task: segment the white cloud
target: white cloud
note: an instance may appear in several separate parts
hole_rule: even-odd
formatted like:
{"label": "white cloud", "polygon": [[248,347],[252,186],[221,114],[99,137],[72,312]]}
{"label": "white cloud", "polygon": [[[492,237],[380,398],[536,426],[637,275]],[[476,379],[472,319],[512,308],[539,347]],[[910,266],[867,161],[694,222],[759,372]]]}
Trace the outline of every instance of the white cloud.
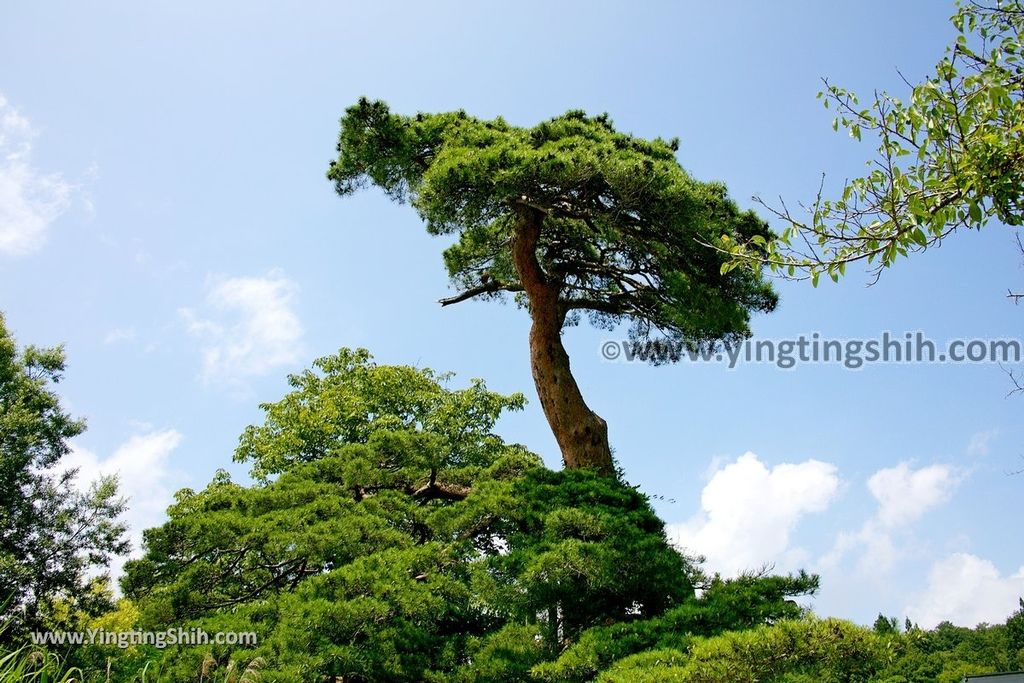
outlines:
{"label": "white cloud", "polygon": [[29,120],[10,105],[4,96],[0,93],[0,252],[12,255],[24,255],[39,249],[44,243],[51,224],[68,208],[73,188],[59,173],[44,174],[31,164],[32,144],[35,133]]}
{"label": "white cloud", "polygon": [[730,459],[724,455],[714,455],[711,459],[701,476],[701,480],[705,482],[710,481],[713,477]]}
{"label": "white cloud", "polygon": [[806,558],[804,550],[790,547],[790,535],[803,516],[824,511],[835,498],[840,484],[835,465],[813,460],[796,464],[784,463],[769,469],[753,453],[749,452],[714,473],[702,492],[700,513],[684,523],[669,525],[667,530],[671,539],[688,551],[704,555],[709,569],[732,576],[746,569],[755,569],[766,563],[774,563],[781,568],[794,567]]}
{"label": "white cloud", "polygon": [[1020,606],[1018,600],[1024,593],[1024,566],[1020,567],[1014,575],[1003,577],[992,562],[967,553],[955,553],[935,563],[930,570],[926,589],[905,610],[908,617],[924,628],[931,628],[943,621],[950,621],[958,625],[972,627],[980,623],[1001,623]]}
{"label": "white cloud", "polygon": [[863,574],[876,576],[889,570],[900,557],[903,544],[894,540],[894,534],[921,518],[925,513],[949,500],[963,476],[959,471],[948,465],[933,465],[914,470],[906,461],[894,467],[881,469],[868,478],[867,486],[878,505],[876,512],[856,531],[840,532],[831,550],[820,561],[823,568],[835,569],[846,555],[860,548],[862,552],[857,563],[858,570]]}
{"label": "white cloud", "polygon": [[998,430],[989,430],[973,434],[968,444],[967,450],[967,454],[971,456],[980,457],[988,455],[990,451],[990,442],[998,435]]}
{"label": "white cloud", "polygon": [[952,467],[945,465],[934,465],[915,470],[911,469],[909,463],[903,462],[895,467],[879,470],[868,481],[868,488],[879,504],[877,518],[883,525],[891,527],[910,523],[920,518],[924,513],[949,499],[960,480],[960,476]]}
{"label": "white cloud", "polygon": [[247,378],[263,375],[275,368],[296,363],[300,357],[300,343],[304,331],[291,305],[299,287],[276,270],[263,277],[241,277],[213,280],[209,286],[205,302],[207,310],[206,317],[189,308],[183,308],[179,311],[190,333],[202,341],[203,362],[201,375],[204,383],[223,383],[236,389]]}
{"label": "white cloud", "polygon": [[819,560],[821,567],[828,570],[835,570],[848,554],[858,549],[862,550],[856,568],[862,575],[874,577],[889,571],[899,557],[899,552],[893,540],[892,534],[878,522],[877,517],[871,517],[858,531],[845,531],[838,534],[832,549]]}
{"label": "white cloud", "polygon": [[[79,445],[73,445],[70,453],[61,460],[61,469],[79,468],[76,485],[83,491],[102,476],[118,475],[120,494],[128,498],[128,509],[123,517],[129,528],[129,537],[132,542],[132,556],[139,556],[143,530],[162,523],[167,508],[183,476],[171,468],[170,457],[182,440],[181,434],[172,428],[132,436],[105,459]],[[115,563],[111,573],[116,577],[120,572],[124,559],[120,558]]]}

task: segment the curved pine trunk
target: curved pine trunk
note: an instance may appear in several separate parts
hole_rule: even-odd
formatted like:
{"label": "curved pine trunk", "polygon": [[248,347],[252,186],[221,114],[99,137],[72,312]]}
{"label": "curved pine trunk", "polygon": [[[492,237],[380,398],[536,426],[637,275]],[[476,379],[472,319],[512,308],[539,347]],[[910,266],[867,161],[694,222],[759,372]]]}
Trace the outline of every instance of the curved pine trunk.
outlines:
{"label": "curved pine trunk", "polygon": [[520,216],[512,246],[513,260],[529,302],[532,324],[529,337],[532,372],[542,408],[562,453],[563,461],[567,469],[588,468],[605,475],[614,475],[614,468],[608,439],[607,422],[588,407],[571,372],[569,357],[560,338],[565,316],[559,304],[559,286],[547,279],[537,260],[536,253],[543,214],[533,209],[524,209]]}

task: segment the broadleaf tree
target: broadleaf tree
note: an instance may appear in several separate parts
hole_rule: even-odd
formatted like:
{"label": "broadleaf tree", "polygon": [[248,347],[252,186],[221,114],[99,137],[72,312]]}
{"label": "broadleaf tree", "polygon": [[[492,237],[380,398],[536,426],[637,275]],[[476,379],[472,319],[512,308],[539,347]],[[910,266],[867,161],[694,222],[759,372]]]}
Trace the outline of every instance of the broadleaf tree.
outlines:
{"label": "broadleaf tree", "polygon": [[980,229],[994,221],[1011,227],[1024,223],[1024,1],[997,0],[987,3],[963,0],[950,20],[958,34],[932,73],[915,86],[905,79],[910,92],[906,100],[878,90],[863,104],[856,93],[827,81],[819,97],[826,107],[836,111],[833,129],[847,131],[855,141],[867,137],[877,142],[877,153],[868,161],[869,173],[846,182],[836,197],[829,197],[821,188],[805,212],[761,202],[784,225],[777,239],[766,242],[757,236],[739,244],[729,234],[711,245],[734,256],[729,268],[745,264],[768,265],[776,272],[790,277],[809,278],[816,285],[821,274],[838,281],[850,263],[865,262],[876,276],[902,256],[934,246],[955,232]]}
{"label": "broadleaf tree", "polygon": [[772,311],[778,298],[756,268],[724,272],[728,257],[700,244],[725,234],[740,242],[771,237],[765,222],[749,211],[741,211],[727,195],[724,184],[694,180],[676,160],[677,141],[645,140],[616,131],[609,118],[572,111],[530,128],[511,125],[502,119],[480,120],[461,111],[403,116],[392,112],[384,102],[362,99],[342,117],[337,156],[327,173],[339,194],[346,195],[372,183],[393,199],[413,205],[431,234],[458,238],[444,253],[444,261],[457,294],[441,301],[442,305],[513,294],[532,316],[529,344],[532,373],[543,410],[568,468],[591,468],[608,475],[614,472],[606,422],[587,405],[573,376],[561,336],[563,328],[587,316],[593,324],[610,329],[627,322],[633,340],[661,339],[694,347],[731,343],[748,336],[751,311]]}
{"label": "broadleaf tree", "polygon": [[65,362],[63,349],[29,346],[19,349],[0,314],[0,625],[0,641],[24,638],[26,629],[53,626],[57,613],[69,613],[69,607],[86,613],[106,608],[105,593],[95,590],[96,573],[107,567],[112,556],[127,552],[126,529],[119,517],[127,505],[118,494],[115,478],[102,478],[83,493],[75,484],[76,470],[62,467],[62,460],[70,451],[69,440],[83,432],[86,424],[65,412],[53,386],[62,379]]}

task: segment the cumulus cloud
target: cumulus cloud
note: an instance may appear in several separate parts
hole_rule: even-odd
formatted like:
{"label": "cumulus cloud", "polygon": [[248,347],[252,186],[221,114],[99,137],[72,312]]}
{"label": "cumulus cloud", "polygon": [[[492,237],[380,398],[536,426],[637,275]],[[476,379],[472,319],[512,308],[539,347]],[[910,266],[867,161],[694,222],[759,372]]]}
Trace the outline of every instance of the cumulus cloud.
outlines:
{"label": "cumulus cloud", "polygon": [[248,378],[263,375],[275,368],[296,363],[299,359],[303,329],[292,305],[298,290],[297,285],[278,271],[273,271],[263,277],[239,277],[214,279],[209,284],[203,313],[187,307],[179,310],[190,334],[201,341],[203,358],[201,376],[205,384],[222,383],[237,390]]}
{"label": "cumulus cloud", "polygon": [[28,254],[40,248],[46,239],[50,226],[69,206],[73,188],[59,173],[43,173],[32,164],[32,141],[36,134],[29,120],[23,116],[0,93],[0,253],[18,256]]}
{"label": "cumulus cloud", "polygon": [[962,479],[962,474],[952,466],[938,464],[914,469],[906,461],[894,467],[878,470],[868,480],[867,487],[877,503],[877,510],[858,530],[839,533],[832,550],[820,562],[826,568],[835,568],[846,555],[859,549],[861,553],[857,566],[862,573],[875,574],[889,570],[900,556],[899,545],[894,538],[895,534],[913,524],[929,511],[948,501]]}
{"label": "cumulus cloud", "polygon": [[1004,577],[992,562],[967,553],[955,553],[936,562],[930,570],[926,589],[904,610],[909,618],[924,628],[931,628],[943,621],[969,627],[985,622],[991,624],[1004,622],[1019,606],[1019,598],[1024,595],[1024,565],[1012,575]]}
{"label": "cumulus cloud", "polygon": [[[182,435],[173,429],[151,431],[133,436],[123,443],[110,455],[104,458],[78,445],[72,445],[72,451],[61,460],[62,469],[78,468],[76,483],[82,491],[102,476],[117,475],[121,495],[128,498],[128,509],[123,517],[129,528],[129,537],[132,543],[132,556],[138,556],[144,530],[162,523],[165,513],[182,478],[171,466],[170,457],[182,440]],[[114,577],[119,575],[124,559],[119,557],[112,569]]]}
{"label": "cumulus cloud", "polygon": [[960,478],[958,474],[952,467],[939,464],[913,470],[906,461],[894,467],[880,470],[871,477],[867,484],[872,495],[878,501],[879,507],[877,514],[878,520],[884,525],[889,527],[907,524],[917,520],[929,510],[949,500]]}
{"label": "cumulus cloud", "polygon": [[669,525],[667,530],[671,539],[686,550],[706,556],[708,569],[731,575],[772,562],[782,568],[794,567],[806,558],[806,552],[790,546],[790,536],[801,519],[808,514],[824,512],[836,496],[840,482],[835,465],[811,459],[797,464],[785,463],[769,468],[753,453],[749,452],[714,472],[702,492],[700,512],[684,523]]}

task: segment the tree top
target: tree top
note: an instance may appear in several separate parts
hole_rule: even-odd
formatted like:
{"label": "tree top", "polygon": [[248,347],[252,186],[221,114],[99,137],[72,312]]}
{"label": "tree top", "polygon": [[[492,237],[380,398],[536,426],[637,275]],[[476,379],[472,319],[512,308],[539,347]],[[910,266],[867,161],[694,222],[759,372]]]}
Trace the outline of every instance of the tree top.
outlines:
{"label": "tree top", "polygon": [[392,113],[386,103],[364,99],[348,109],[342,119],[337,158],[327,173],[342,196],[373,183],[394,200],[412,204],[432,234],[458,236],[443,256],[450,276],[460,292],[442,304],[523,291],[523,281],[513,262],[510,245],[518,230],[528,223],[536,228],[535,248],[541,279],[557,293],[562,319],[572,324],[584,310],[595,324],[605,327],[631,321],[633,335],[645,339],[654,334],[697,344],[747,337],[750,310],[772,311],[778,298],[759,272],[744,269],[722,272],[727,256],[705,246],[727,234],[742,242],[771,236],[766,223],[751,211],[741,211],[727,194],[723,183],[696,181],[677,161],[678,140],[645,140],[617,131],[606,115],[590,116],[576,109],[529,128],[511,125],[502,119],[480,120],[461,111],[405,116]]}

